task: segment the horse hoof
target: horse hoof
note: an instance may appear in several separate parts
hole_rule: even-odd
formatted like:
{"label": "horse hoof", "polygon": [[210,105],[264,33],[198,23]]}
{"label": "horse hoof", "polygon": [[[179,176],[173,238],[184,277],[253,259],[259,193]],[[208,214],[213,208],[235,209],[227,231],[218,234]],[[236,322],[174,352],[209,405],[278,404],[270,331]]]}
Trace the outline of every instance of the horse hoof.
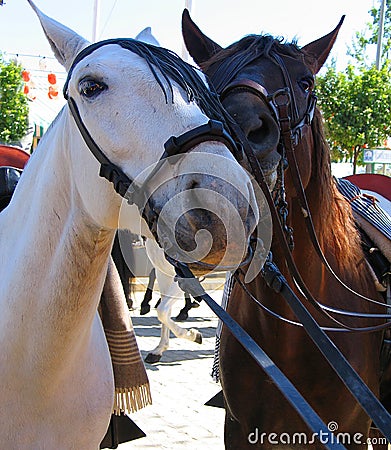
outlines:
{"label": "horse hoof", "polygon": [[162,355],[158,355],[150,353],[149,353],[144,360],[145,362],[150,364],[154,364],[160,361]]}
{"label": "horse hoof", "polygon": [[160,304],[161,302],[161,297],[157,302],[155,306],[156,309]]}
{"label": "horse hoof", "polygon": [[202,344],[202,335],[198,330],[196,333],[196,337],[194,341],[195,342],[199,344]]}
{"label": "horse hoof", "polygon": [[186,321],[188,318],[188,313],[186,312],[179,311],[181,312],[176,316],[175,321]]}
{"label": "horse hoof", "polygon": [[200,305],[197,301],[193,301],[191,304],[191,308],[199,308],[200,306]]}
{"label": "horse hoof", "polygon": [[140,315],[145,315],[150,312],[150,308],[151,309],[149,305],[143,306],[142,304],[140,310]]}
{"label": "horse hoof", "polygon": [[151,312],[151,307],[149,305],[145,306],[141,305],[140,312],[141,315],[144,316],[149,313],[150,310]]}

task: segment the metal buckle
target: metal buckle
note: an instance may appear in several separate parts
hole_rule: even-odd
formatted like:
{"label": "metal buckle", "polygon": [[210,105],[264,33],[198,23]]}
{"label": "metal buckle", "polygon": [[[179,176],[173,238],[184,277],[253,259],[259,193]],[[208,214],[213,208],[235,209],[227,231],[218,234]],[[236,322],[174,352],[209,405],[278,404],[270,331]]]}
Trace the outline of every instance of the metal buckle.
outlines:
{"label": "metal buckle", "polygon": [[290,105],[291,101],[291,98],[290,89],[287,87],[275,91],[273,94],[268,95],[268,101],[272,103],[274,107],[278,108],[281,107],[286,106],[286,107]]}

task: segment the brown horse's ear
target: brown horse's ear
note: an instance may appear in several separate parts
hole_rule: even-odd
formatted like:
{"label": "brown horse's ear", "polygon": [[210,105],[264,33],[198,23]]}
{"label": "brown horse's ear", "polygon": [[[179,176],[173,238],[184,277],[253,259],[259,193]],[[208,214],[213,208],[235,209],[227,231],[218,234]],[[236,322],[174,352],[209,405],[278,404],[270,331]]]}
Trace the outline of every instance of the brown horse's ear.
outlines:
{"label": "brown horse's ear", "polygon": [[184,9],[182,16],[182,33],[187,50],[196,63],[201,66],[203,62],[209,60],[213,55],[222,50],[222,47],[209,38],[204,34],[202,32],[192,20],[188,10]]}
{"label": "brown horse's ear", "polygon": [[326,35],[302,47],[302,51],[308,56],[307,61],[313,72],[315,75],[319,71],[325,62],[334,44],[338,34],[340,28],[345,18],[345,15],[343,15],[340,20],[337,26],[333,31]]}

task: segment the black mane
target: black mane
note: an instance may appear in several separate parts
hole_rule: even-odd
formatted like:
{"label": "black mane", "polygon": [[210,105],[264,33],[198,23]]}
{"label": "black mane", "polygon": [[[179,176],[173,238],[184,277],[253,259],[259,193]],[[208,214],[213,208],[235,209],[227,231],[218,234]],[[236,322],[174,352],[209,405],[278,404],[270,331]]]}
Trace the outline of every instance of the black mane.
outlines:
{"label": "black mane", "polygon": [[179,86],[185,90],[189,102],[195,101],[201,109],[208,117],[225,122],[224,118],[225,113],[218,99],[210,91],[194,67],[184,61],[174,52],[164,48],[145,43],[129,38],[119,38],[106,40],[95,43],[85,48],[77,55],[70,68],[68,74],[67,79],[64,85],[64,97],[67,98],[67,92],[69,81],[75,66],[84,58],[95,50],[105,45],[116,44],[136,54],[144,59],[147,63],[151,71],[164,94],[167,104],[170,99],[173,103],[173,91],[170,79],[174,80]]}

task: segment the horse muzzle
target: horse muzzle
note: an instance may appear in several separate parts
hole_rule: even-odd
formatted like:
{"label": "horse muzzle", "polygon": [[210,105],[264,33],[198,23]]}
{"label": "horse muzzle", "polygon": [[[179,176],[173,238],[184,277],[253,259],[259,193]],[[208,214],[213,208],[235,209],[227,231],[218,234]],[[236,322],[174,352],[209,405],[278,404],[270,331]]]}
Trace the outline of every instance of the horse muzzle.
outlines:
{"label": "horse muzzle", "polygon": [[240,184],[240,189],[229,182],[218,177],[198,173],[181,176],[168,181],[153,193],[144,214],[150,228],[159,244],[172,259],[194,266],[201,262],[208,271],[213,267],[237,267],[247,255],[249,238],[258,223],[258,210],[254,192],[250,181]]}

